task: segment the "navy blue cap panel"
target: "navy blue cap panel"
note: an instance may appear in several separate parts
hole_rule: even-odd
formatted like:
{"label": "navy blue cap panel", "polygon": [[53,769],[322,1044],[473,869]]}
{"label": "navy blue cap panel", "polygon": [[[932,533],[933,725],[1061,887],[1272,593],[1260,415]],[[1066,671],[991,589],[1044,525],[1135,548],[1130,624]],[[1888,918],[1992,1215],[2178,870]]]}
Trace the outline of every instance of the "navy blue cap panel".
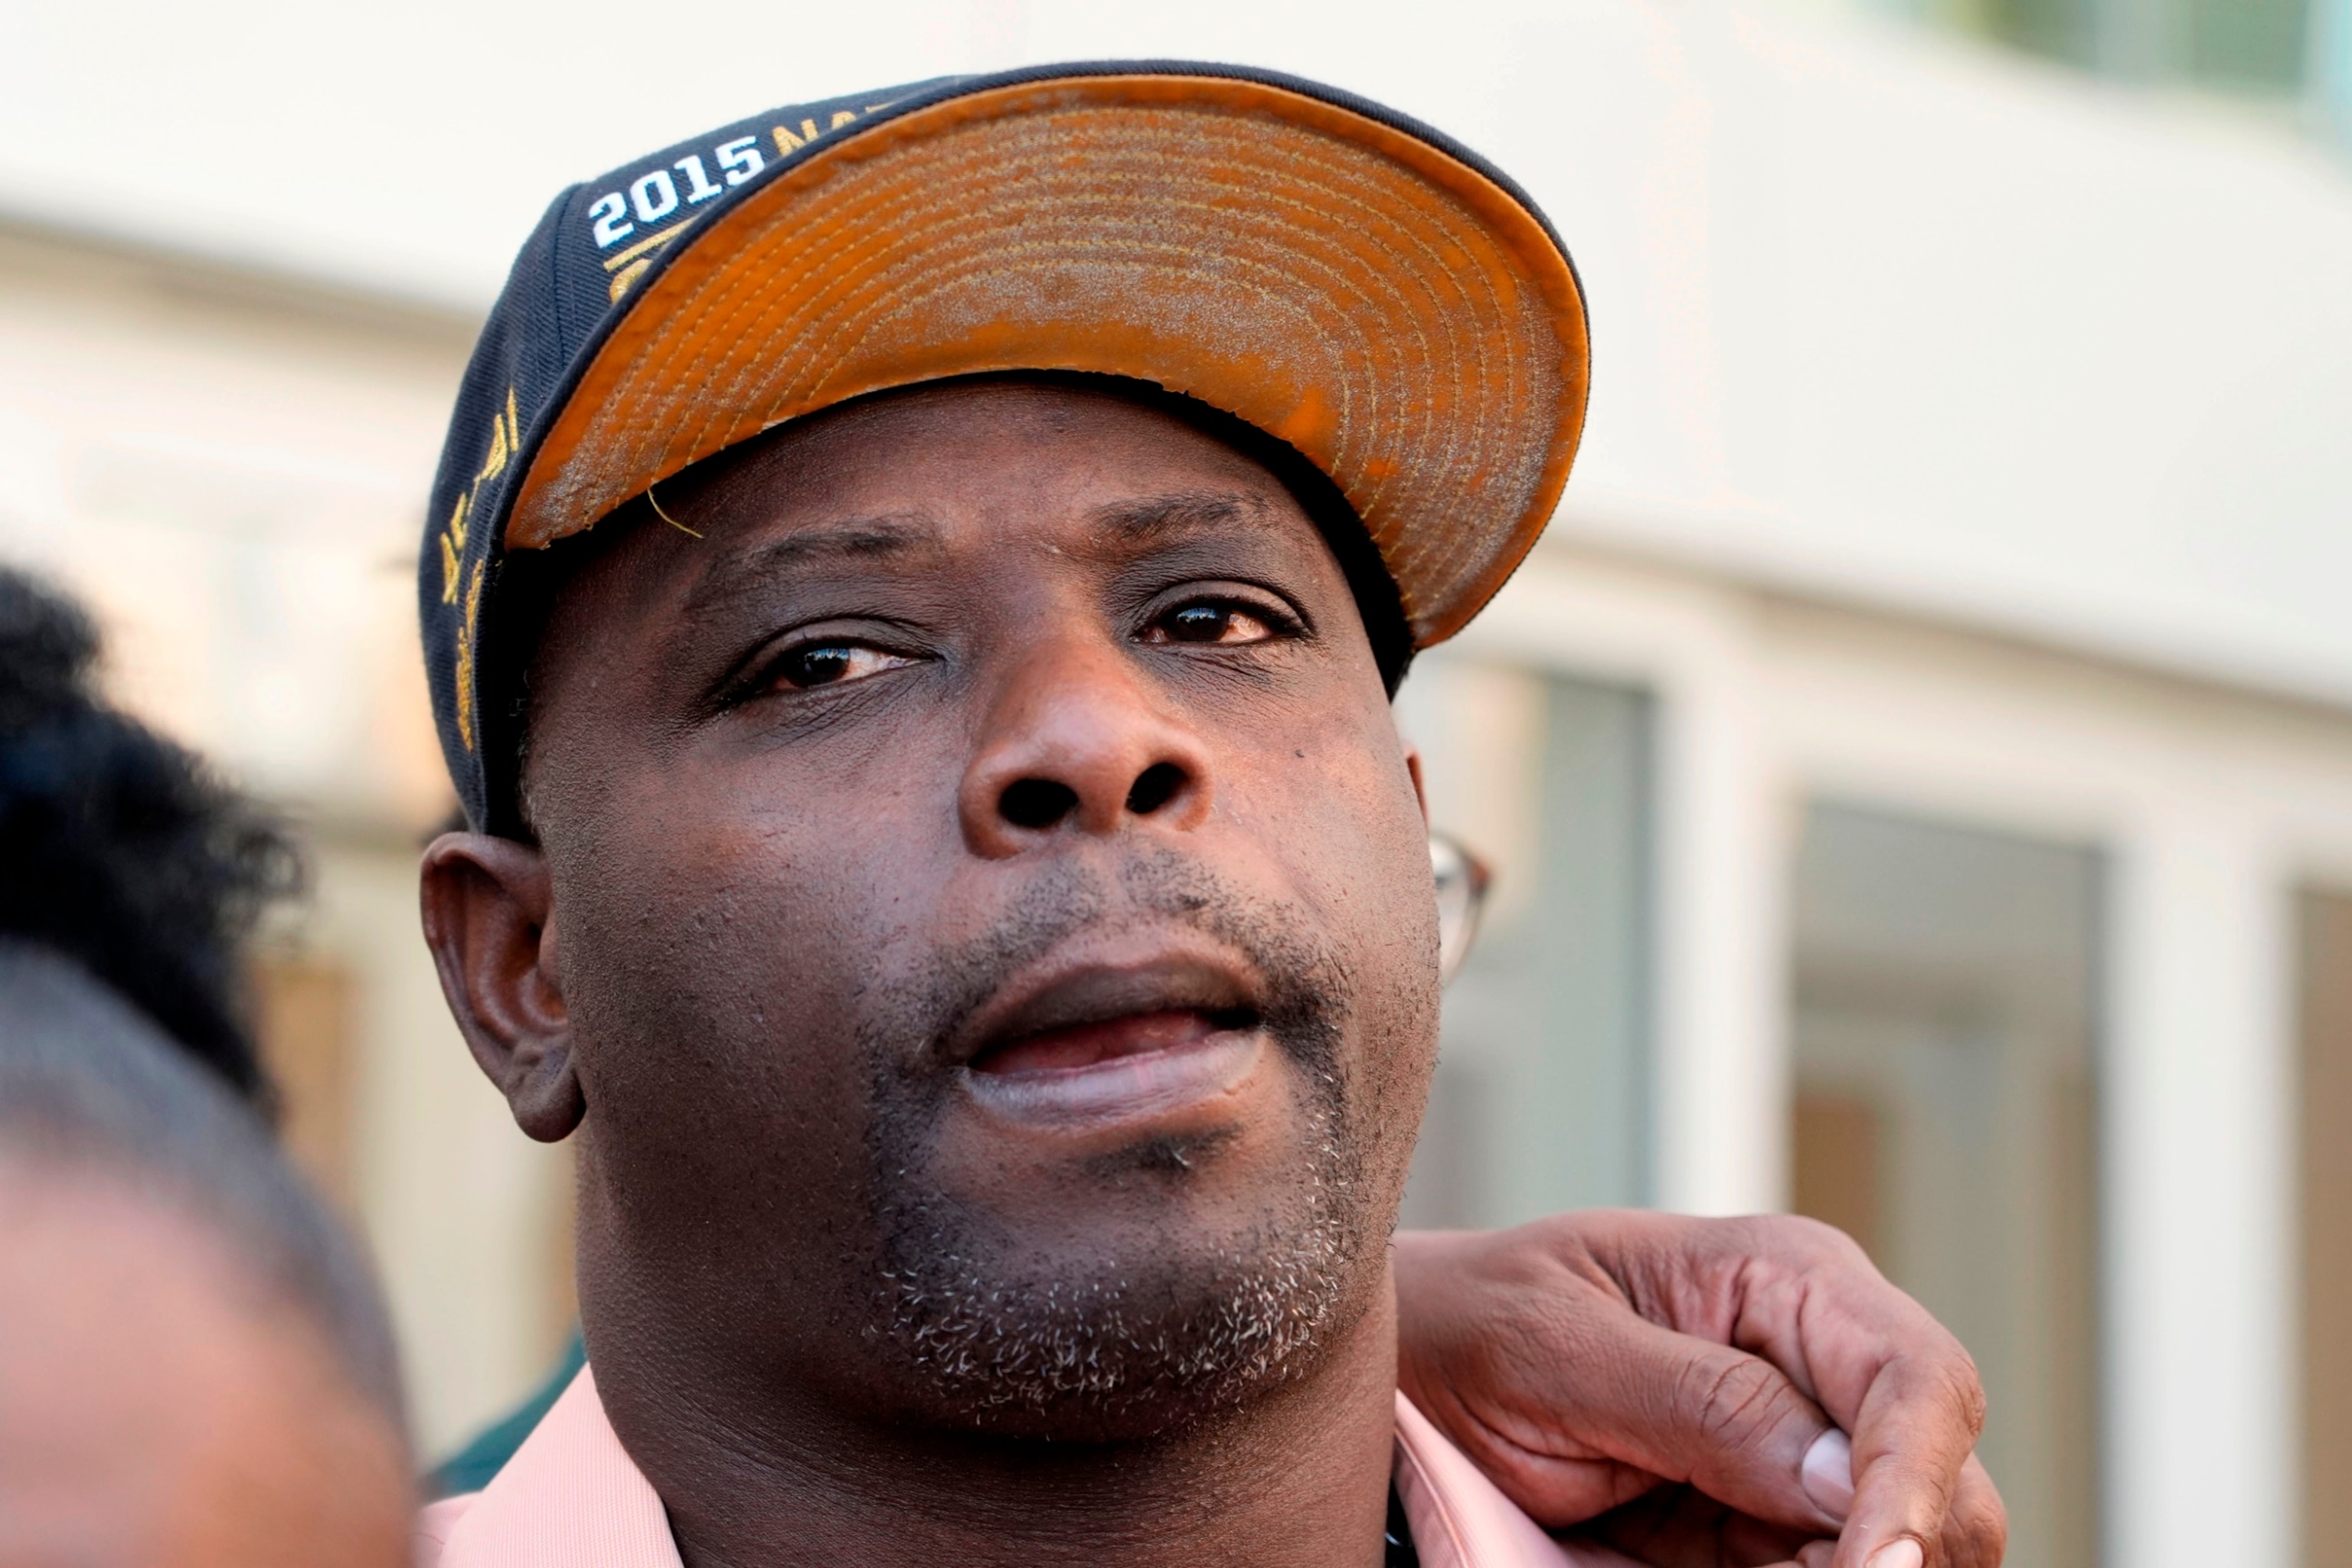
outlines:
{"label": "navy blue cap panel", "polygon": [[429,503],[419,568],[420,618],[436,725],[446,763],[468,822],[480,828],[488,819],[475,653],[483,600],[498,547],[499,524],[520,471],[522,411],[538,416],[565,367],[552,254],[572,192],[558,197],[523,247],[506,289],[492,310],[464,376]]}
{"label": "navy blue cap panel", "polygon": [[661,151],[561,193],[526,241],[484,328],[464,376],[430,499],[418,580],[427,676],[445,757],[468,822],[486,830],[494,824],[492,780],[502,780],[513,758],[487,756],[486,743],[510,749],[514,740],[477,710],[485,684],[477,667],[484,602],[493,593],[502,528],[529,450],[579,366],[625,310],[628,291],[698,220],[726,206],[782,164],[886,105],[951,87],[953,78],[777,109]]}
{"label": "navy blue cap panel", "polygon": [[599,321],[696,221],[723,209],[781,164],[878,110],[952,87],[962,79],[942,78],[768,111],[671,146],[575,187],[570,192],[553,259],[567,310],[575,304]]}

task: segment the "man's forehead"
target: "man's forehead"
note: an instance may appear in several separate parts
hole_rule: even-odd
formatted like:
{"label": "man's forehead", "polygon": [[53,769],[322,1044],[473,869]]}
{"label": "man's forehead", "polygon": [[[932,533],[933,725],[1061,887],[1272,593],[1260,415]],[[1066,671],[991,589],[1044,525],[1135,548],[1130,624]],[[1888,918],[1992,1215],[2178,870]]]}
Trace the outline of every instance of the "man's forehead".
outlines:
{"label": "man's forehead", "polygon": [[1274,496],[1259,489],[1195,490],[1135,496],[1100,502],[1062,517],[1041,515],[1003,527],[1001,520],[958,515],[949,510],[912,510],[876,515],[825,515],[774,520],[765,528],[753,528],[708,554],[684,598],[681,619],[689,626],[722,612],[732,603],[803,577],[967,575],[998,552],[1065,560],[1110,571],[1140,559],[1176,559],[1193,574],[1250,574],[1277,557],[1324,550],[1310,523],[1273,486]]}
{"label": "man's forehead", "polygon": [[681,479],[728,509],[766,510],[802,498],[821,505],[846,503],[873,510],[872,499],[909,492],[925,497],[1011,481],[1030,496],[1066,495],[1085,506],[1184,489],[1281,488],[1259,461],[1223,438],[1134,395],[1100,389],[992,379],[919,385],[893,391],[780,426],[698,465]]}

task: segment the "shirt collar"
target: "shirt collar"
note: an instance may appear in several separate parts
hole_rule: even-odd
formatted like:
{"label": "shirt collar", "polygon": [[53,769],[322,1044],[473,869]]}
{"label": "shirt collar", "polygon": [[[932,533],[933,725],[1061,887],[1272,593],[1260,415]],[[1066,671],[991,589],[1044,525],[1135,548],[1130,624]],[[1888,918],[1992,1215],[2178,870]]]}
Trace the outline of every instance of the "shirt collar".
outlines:
{"label": "shirt collar", "polygon": [[[496,1478],[482,1492],[435,1502],[419,1518],[417,1568],[683,1568],[661,1500],[621,1446],[596,1394],[592,1369],[583,1369]],[[1423,1568],[1633,1568],[1629,1560],[1604,1549],[1558,1543],[1515,1506],[1400,1393],[1394,1477]]]}

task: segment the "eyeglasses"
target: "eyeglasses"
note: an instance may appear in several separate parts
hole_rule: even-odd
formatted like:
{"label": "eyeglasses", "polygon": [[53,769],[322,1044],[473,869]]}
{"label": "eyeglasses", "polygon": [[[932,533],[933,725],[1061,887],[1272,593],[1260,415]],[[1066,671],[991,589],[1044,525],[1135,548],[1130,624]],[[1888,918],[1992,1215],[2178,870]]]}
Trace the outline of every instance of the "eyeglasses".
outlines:
{"label": "eyeglasses", "polygon": [[1484,861],[1449,834],[1432,832],[1429,842],[1439,913],[1441,984],[1452,983],[1475,942],[1480,919],[1492,879],[1491,870]]}

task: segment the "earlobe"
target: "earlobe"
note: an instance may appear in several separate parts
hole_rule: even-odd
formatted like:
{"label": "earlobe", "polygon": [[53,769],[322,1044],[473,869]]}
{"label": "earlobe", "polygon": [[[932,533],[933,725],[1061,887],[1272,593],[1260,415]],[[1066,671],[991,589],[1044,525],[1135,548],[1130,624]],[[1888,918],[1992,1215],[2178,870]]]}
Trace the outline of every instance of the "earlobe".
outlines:
{"label": "earlobe", "polygon": [[533,1139],[554,1142],[571,1134],[584,1116],[585,1103],[572,1056],[568,1014],[561,986],[551,915],[551,885],[543,855],[533,846],[477,833],[445,833],[425,849],[421,868],[422,921],[447,1001],[478,1065],[507,1100],[519,1126]]}

